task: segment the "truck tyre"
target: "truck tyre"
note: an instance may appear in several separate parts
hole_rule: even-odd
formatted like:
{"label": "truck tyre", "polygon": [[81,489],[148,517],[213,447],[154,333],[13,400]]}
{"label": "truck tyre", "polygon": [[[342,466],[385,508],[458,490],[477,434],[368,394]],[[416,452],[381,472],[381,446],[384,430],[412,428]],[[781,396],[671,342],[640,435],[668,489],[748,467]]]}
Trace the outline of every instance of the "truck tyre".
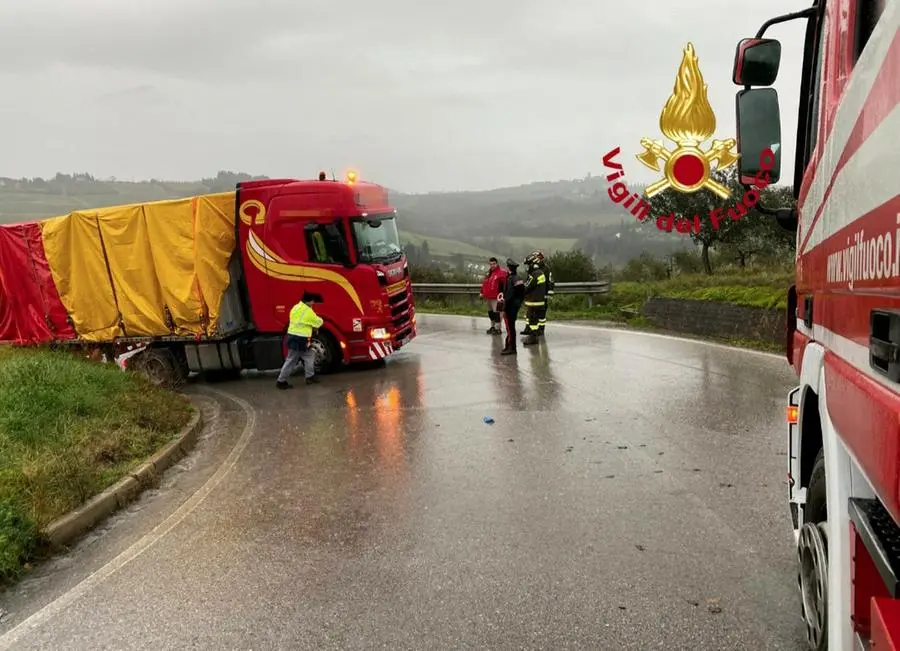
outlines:
{"label": "truck tyre", "polygon": [[310,347],[314,350],[316,356],[315,369],[316,374],[326,374],[333,373],[337,368],[341,360],[340,360],[337,343],[332,335],[326,331],[318,330],[311,339]]}
{"label": "truck tyre", "polygon": [[805,516],[804,521],[816,523],[827,521],[827,514],[825,472],[824,449],[819,452],[814,462],[813,469],[811,473],[807,494]]}
{"label": "truck tyre", "polygon": [[135,356],[135,362],[128,367],[142,375],[155,387],[178,388],[187,380],[182,371],[182,367],[178,362],[172,352],[164,348],[149,348]]}
{"label": "truck tyre", "polygon": [[823,651],[828,648],[827,634],[828,582],[828,562],[827,513],[824,453],[824,449],[819,451],[814,464],[808,488],[804,516],[804,523],[801,529],[798,543],[799,577],[803,618],[806,625],[808,647],[814,651]]}

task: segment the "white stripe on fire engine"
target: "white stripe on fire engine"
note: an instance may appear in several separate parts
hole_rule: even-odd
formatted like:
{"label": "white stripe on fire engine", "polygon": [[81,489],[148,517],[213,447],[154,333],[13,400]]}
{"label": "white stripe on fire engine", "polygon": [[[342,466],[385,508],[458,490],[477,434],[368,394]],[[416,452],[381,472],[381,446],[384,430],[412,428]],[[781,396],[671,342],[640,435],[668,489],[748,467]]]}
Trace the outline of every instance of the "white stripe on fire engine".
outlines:
{"label": "white stripe on fire engine", "polygon": [[872,369],[869,363],[869,348],[842,336],[823,326],[814,323],[811,331],[807,328],[802,319],[797,317],[797,331],[821,344],[825,349],[830,351],[867,376],[873,379],[883,386],[896,394],[900,394],[900,387]]}
{"label": "white stripe on fire engine", "polygon": [[[867,139],[839,173],[823,212],[803,253],[808,252],[862,215],[868,214],[900,193],[900,184],[897,172],[900,167],[900,148],[896,144],[900,130],[900,104],[898,104]],[[814,213],[804,211],[805,219],[812,221]]]}
{"label": "white stripe on fire engine", "polygon": [[374,361],[378,359],[378,355],[374,347],[375,346],[370,346],[369,350],[369,354],[370,358]]}
{"label": "white stripe on fire engine", "polygon": [[[886,7],[862,54],[846,87],[836,112],[831,133],[824,144],[825,148],[802,210],[811,220],[822,203],[825,191],[833,175],[839,160],[848,142],[851,133],[874,84],[875,79],[882,67],[900,22],[900,3],[892,2]],[[818,231],[822,224],[817,224],[814,230]],[[891,146],[891,142],[885,142],[884,146]],[[819,112],[824,112],[824,104]],[[870,140],[876,135],[872,134]]]}

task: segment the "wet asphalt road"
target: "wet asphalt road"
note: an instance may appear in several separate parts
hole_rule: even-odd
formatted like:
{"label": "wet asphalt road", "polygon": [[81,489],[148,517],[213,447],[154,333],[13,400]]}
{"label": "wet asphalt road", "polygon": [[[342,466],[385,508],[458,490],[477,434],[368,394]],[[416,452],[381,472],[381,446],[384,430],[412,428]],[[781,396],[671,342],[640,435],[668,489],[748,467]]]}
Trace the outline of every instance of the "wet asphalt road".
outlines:
{"label": "wet asphalt road", "polygon": [[518,358],[499,357],[501,342],[484,334],[486,319],[421,316],[419,338],[381,369],[327,376],[321,385],[277,393],[272,376],[249,377],[231,384],[192,387],[210,424],[194,453],[168,473],[162,486],[110,520],[65,556],[44,565],[0,599],[0,649],[668,649],[799,649],[803,641],[786,498],[783,414],[791,373],[783,359],[644,334],[551,324],[542,347],[520,348]]}

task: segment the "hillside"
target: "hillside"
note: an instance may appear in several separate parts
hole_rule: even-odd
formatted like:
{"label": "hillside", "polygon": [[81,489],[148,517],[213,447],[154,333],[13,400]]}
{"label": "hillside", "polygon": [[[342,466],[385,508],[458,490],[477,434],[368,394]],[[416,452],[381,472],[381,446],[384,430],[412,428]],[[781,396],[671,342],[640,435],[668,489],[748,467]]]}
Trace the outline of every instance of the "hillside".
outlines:
{"label": "hillside", "polygon": [[[537,247],[549,252],[579,247],[595,255],[599,263],[621,264],[645,250],[664,255],[687,246],[683,238],[668,237],[638,223],[608,200],[605,178],[589,176],[583,179],[533,183],[523,186],[476,192],[434,193],[415,195],[392,191],[392,201],[398,210],[404,243],[418,249],[427,240],[431,257],[455,263],[482,261],[491,255],[521,257]],[[11,223],[64,214],[75,210],[180,197],[233,190],[237,181],[253,178],[248,174],[222,171],[216,176],[192,182],[169,182],[154,180],[135,182],[96,179],[88,174],[58,174],[52,179],[22,179],[0,178],[0,223]]]}

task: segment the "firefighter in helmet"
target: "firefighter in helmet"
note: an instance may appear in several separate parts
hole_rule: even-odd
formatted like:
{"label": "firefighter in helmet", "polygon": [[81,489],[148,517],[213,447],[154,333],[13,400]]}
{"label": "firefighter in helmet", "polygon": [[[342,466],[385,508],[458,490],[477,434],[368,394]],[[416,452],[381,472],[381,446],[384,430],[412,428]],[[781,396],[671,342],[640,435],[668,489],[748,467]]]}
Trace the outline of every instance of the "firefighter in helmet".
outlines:
{"label": "firefighter in helmet", "polygon": [[[555,284],[552,278],[552,274],[547,266],[546,258],[541,250],[536,250],[530,254],[526,260],[533,259],[538,268],[544,273],[545,277],[546,288],[544,302],[539,317],[538,329],[536,335],[540,337],[544,336],[546,321],[546,314],[550,296],[552,296]],[[528,335],[530,332],[527,324],[524,330],[519,334]]]}
{"label": "firefighter in helmet", "polygon": [[545,273],[547,289],[544,304],[539,320],[538,336],[543,336],[545,330],[547,313],[550,297],[554,295],[554,289],[555,285],[552,274],[552,271],[548,268],[546,259],[542,252],[538,251],[538,258],[539,268]]}
{"label": "firefighter in helmet", "polygon": [[539,252],[534,252],[526,257],[524,262],[527,270],[527,278],[525,282],[525,298],[526,318],[527,322],[526,329],[527,334],[522,345],[532,345],[538,342],[538,334],[543,312],[545,311],[546,292],[547,288],[546,277],[540,266],[538,256]]}

